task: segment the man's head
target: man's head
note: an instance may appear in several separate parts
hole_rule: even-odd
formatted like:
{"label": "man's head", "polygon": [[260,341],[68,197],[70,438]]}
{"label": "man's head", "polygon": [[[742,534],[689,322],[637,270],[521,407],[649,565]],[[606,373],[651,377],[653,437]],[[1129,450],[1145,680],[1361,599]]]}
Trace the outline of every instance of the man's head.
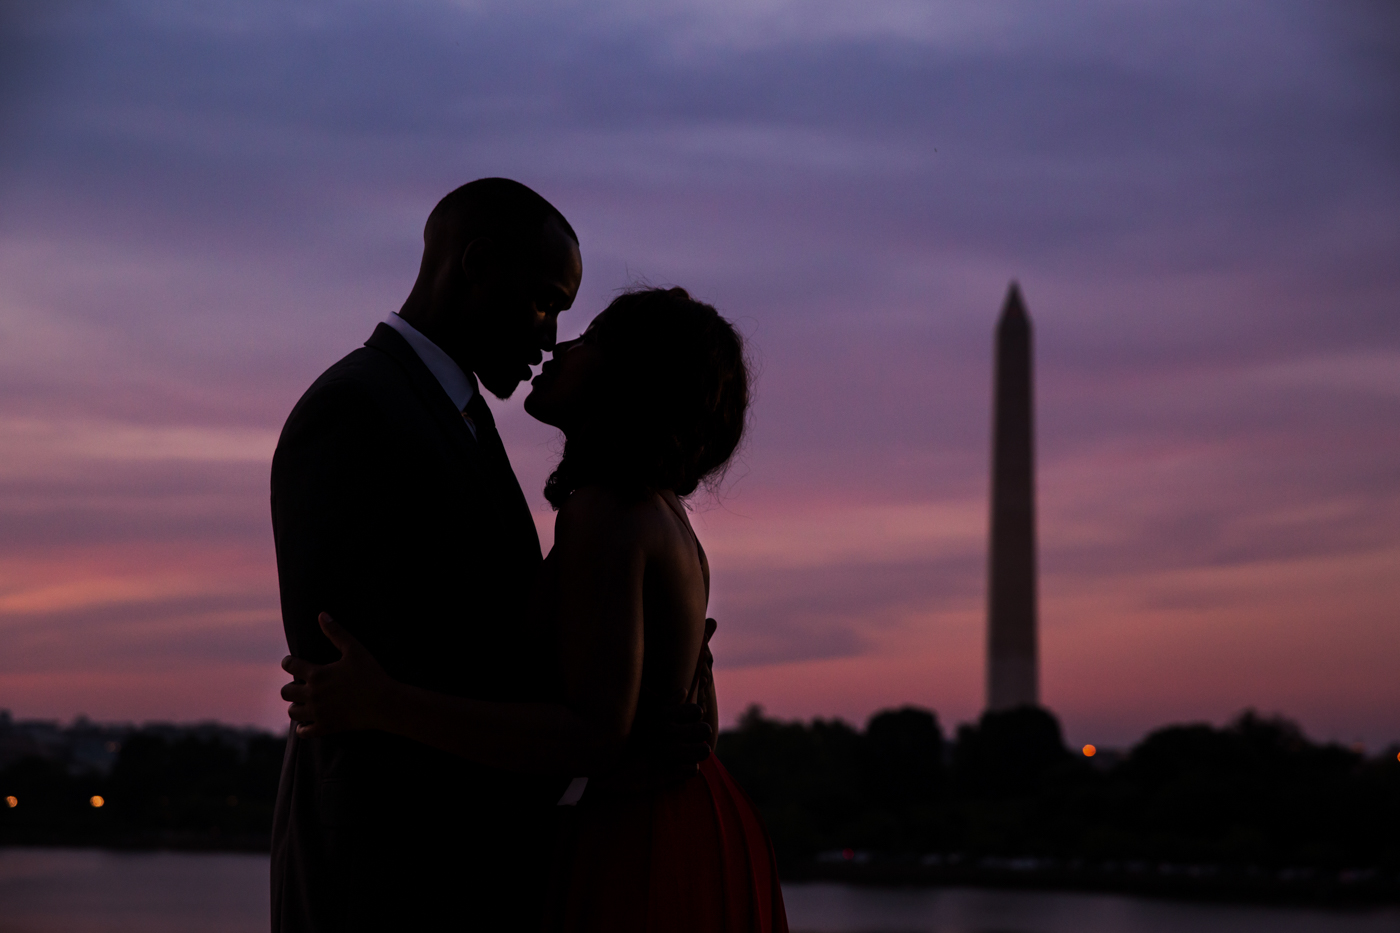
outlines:
{"label": "man's head", "polygon": [[572,305],[581,279],[581,262],[576,235],[561,213],[533,190],[509,179],[487,178],[465,184],[442,199],[429,216],[424,233],[425,250],[418,279],[400,314],[453,357],[464,369],[475,373],[487,390],[504,399],[531,376],[530,367],[542,361],[542,352],[554,349],[558,314]]}

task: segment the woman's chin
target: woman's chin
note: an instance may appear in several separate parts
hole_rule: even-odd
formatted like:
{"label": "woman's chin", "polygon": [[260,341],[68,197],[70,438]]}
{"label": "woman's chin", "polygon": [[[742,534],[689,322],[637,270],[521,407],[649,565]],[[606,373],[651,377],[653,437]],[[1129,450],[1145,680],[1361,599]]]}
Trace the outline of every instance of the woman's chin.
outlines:
{"label": "woman's chin", "polygon": [[551,408],[538,389],[532,389],[523,402],[524,411],[536,420],[548,425],[558,427]]}

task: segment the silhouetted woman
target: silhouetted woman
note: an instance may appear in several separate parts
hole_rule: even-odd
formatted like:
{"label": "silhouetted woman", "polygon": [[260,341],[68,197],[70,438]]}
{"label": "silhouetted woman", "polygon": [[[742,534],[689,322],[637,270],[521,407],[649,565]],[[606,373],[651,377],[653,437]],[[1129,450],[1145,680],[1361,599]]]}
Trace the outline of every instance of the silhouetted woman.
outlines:
{"label": "silhouetted woman", "polygon": [[566,435],[563,456],[544,489],[557,514],[554,545],[545,561],[534,605],[548,637],[559,703],[495,703],[439,694],[393,681],[350,635],[323,614],[321,623],[343,658],[324,667],[289,658],[283,664],[301,682],[283,689],[299,732],[310,735],[360,728],[383,729],[505,770],[570,775],[608,775],[584,791],[562,840],[546,911],[546,929],[565,931],[786,931],[786,921],[770,841],[752,805],[712,754],[700,767],[700,777],[660,789],[616,778],[631,741],[684,702],[698,703],[717,735],[717,705],[707,660],[709,567],[680,500],[722,471],[743,437],[750,381],[739,335],[713,308],[676,288],[636,290],[616,298],[578,340],[561,343],[532,385],[525,410]]}

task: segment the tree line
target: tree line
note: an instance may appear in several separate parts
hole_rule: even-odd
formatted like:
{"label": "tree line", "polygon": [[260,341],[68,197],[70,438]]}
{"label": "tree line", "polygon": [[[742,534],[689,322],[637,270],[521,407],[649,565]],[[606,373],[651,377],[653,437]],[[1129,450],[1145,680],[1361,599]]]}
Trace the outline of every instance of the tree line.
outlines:
{"label": "tree line", "polygon": [[[762,811],[785,871],[797,872],[824,859],[874,856],[1023,857],[1196,864],[1400,870],[1400,764],[1393,751],[1373,758],[1341,745],[1312,743],[1289,721],[1246,713],[1223,728],[1202,724],[1170,726],[1153,732],[1116,761],[1092,760],[1065,747],[1056,717],[1040,707],[988,713],[946,737],[934,712],[911,707],[878,712],[860,730],[839,720],[778,721],[754,706],[718,740],[718,756]],[[108,772],[76,769],[71,762],[30,755],[0,768],[0,844],[146,845],[266,849],[284,746],[283,737],[265,734],[233,742],[209,730],[184,732],[167,727],[129,732]]]}
{"label": "tree line", "polygon": [[184,731],[164,727],[128,733],[110,770],[79,769],[59,756],[28,755],[0,771],[0,845],[57,845],[148,846],[264,850],[268,849],[273,810],[286,739],[265,733],[237,743],[207,729]]}
{"label": "tree line", "polygon": [[934,712],[911,707],[876,713],[860,731],[839,720],[777,722],[753,706],[719,742],[719,757],[763,812],[782,864],[795,867],[833,853],[941,853],[967,857],[1006,856],[1271,868],[1306,867],[1333,870],[1380,867],[1393,873],[1400,865],[1400,766],[1395,750],[1376,758],[1336,744],[1313,744],[1293,722],[1247,712],[1222,729],[1205,724],[1175,725],[1154,731],[1113,763],[1097,762],[1065,747],[1059,723],[1049,711],[1035,707],[987,713],[946,740]]}

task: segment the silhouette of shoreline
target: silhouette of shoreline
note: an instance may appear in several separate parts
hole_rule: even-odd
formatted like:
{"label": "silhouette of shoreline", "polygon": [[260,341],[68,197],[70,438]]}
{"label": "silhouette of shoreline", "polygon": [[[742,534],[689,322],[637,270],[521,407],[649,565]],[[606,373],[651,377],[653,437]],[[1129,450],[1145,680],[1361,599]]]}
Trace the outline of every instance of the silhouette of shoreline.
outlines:
{"label": "silhouette of shoreline", "polygon": [[[886,885],[947,885],[1120,892],[1194,899],[1337,905],[1400,903],[1400,766],[1396,748],[1372,757],[1339,745],[1311,743],[1291,722],[1246,713],[1227,726],[1179,725],[1156,730],[1124,754],[1101,750],[1091,758],[1065,747],[1054,715],[1035,706],[990,713],[945,739],[934,713],[911,707],[881,711],[861,731],[839,720],[779,722],[753,707],[719,739],[719,755],[762,812],[774,839],[784,880]],[[284,740],[279,735],[212,724],[127,726],[17,722],[0,713],[0,845],[266,852]]]}

